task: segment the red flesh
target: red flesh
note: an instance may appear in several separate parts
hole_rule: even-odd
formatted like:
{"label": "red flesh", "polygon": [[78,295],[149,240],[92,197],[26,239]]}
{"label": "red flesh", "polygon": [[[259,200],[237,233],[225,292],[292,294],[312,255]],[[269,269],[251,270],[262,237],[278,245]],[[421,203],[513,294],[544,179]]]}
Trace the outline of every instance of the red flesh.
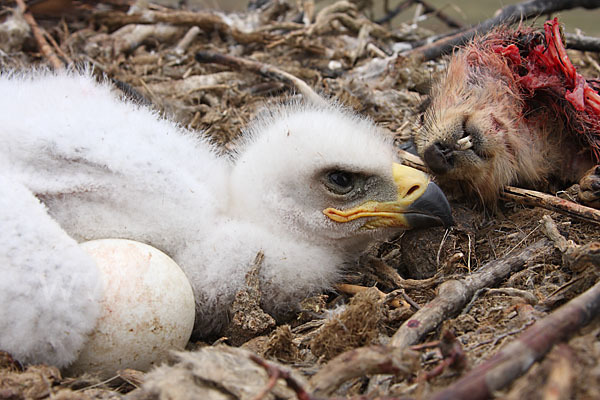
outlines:
{"label": "red flesh", "polygon": [[[557,18],[546,22],[544,26],[545,43],[533,46],[521,56],[521,50],[513,43],[505,45],[499,44],[492,47],[493,51],[505,57],[512,72],[521,86],[521,91],[526,98],[530,98],[541,90],[548,90],[568,101],[574,110],[566,110],[565,106],[558,102],[550,106],[564,114],[571,130],[578,133],[585,143],[589,145],[596,162],[600,162],[600,99],[597,82],[587,80],[576,71],[567,54],[561,36],[561,28]],[[516,31],[515,38],[520,34]],[[511,41],[510,36],[505,42]]]}

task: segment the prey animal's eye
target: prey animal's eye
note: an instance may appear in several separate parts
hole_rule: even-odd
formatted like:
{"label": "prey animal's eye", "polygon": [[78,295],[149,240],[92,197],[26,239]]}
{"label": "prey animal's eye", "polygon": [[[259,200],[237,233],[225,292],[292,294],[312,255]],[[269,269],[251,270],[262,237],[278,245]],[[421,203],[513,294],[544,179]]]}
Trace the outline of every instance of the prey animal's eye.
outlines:
{"label": "prey animal's eye", "polygon": [[336,170],[329,172],[326,176],[325,184],[328,188],[330,190],[336,194],[344,195],[348,193],[353,190],[355,183],[355,174],[345,171]]}

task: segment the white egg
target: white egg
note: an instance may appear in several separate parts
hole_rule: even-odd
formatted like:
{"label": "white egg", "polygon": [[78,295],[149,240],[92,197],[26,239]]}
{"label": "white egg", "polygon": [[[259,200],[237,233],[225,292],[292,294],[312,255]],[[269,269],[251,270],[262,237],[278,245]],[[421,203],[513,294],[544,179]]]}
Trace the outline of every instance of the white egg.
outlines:
{"label": "white egg", "polygon": [[139,242],[121,239],[103,239],[82,243],[81,247],[93,257],[101,271],[104,284],[104,297],[101,303],[101,313],[95,328],[77,359],[68,369],[68,373],[77,374],[85,372],[97,373],[103,377],[113,376],[118,369],[130,368],[145,371],[166,359],[170,350],[183,349],[190,338],[194,324],[195,308],[194,296],[189,281],[178,265],[169,257],[158,249]]}

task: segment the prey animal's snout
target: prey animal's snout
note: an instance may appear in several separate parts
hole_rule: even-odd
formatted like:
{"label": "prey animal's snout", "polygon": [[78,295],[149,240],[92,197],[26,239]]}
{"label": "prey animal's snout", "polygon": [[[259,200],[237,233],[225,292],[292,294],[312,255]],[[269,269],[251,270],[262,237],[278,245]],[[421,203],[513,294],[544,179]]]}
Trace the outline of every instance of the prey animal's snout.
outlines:
{"label": "prey animal's snout", "polygon": [[445,174],[453,167],[454,161],[454,148],[441,142],[436,142],[425,149],[423,156],[425,162],[430,169],[436,174]]}

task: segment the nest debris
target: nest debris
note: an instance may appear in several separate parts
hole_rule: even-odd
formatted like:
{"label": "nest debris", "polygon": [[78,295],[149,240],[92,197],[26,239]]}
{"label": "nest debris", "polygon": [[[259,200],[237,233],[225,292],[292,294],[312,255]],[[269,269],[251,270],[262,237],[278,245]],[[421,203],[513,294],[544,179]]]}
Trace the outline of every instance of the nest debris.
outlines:
{"label": "nest debris", "polygon": [[[501,354],[506,344],[515,343],[536,322],[548,317],[561,305],[592,289],[598,280],[598,228],[592,224],[559,214],[508,202],[492,213],[471,204],[453,203],[457,227],[451,231],[410,232],[375,246],[348,271],[344,282],[378,287],[350,298],[335,291],[306,301],[306,308],[296,319],[276,328],[255,308],[261,296],[252,285],[238,297],[238,311],[244,312],[244,298],[262,321],[240,320],[239,326],[259,328],[231,330],[231,337],[218,340],[241,347],[195,343],[161,367],[149,373],[123,371],[106,382],[90,376],[64,377],[54,366],[22,366],[5,353],[0,353],[0,399],[135,399],[180,398],[228,399],[323,398],[327,396],[383,396],[427,398],[454,385],[477,384],[479,377],[469,378],[472,371]],[[90,1],[73,2],[58,15],[43,15],[11,3],[0,10],[1,69],[22,69],[38,66],[61,68],[73,64],[91,64],[98,75],[103,75],[188,128],[209,137],[227,153],[246,124],[264,107],[302,91],[296,79],[374,119],[401,143],[410,137],[430,79],[443,70],[444,61],[423,61],[422,54],[396,55],[399,50],[433,35],[417,25],[402,25],[393,29],[373,22],[364,16],[364,3],[341,1],[315,12],[314,2],[273,1],[245,14],[179,10],[138,2],[132,6],[125,0],[110,0],[102,8]],[[572,398],[600,398],[599,346],[600,324],[596,319],[574,337],[555,347],[512,384],[496,388],[495,396],[510,398],[543,398],[554,390]],[[570,52],[573,63],[597,76],[598,55]],[[539,221],[548,214],[558,235],[553,238],[559,251],[545,239]],[[228,62],[197,62],[209,53],[223,56]],[[510,267],[488,281],[484,274],[509,263]],[[457,301],[444,299],[439,293],[469,294]],[[397,332],[419,331],[411,340]],[[397,306],[380,292],[390,293],[402,306]],[[482,284],[462,287],[480,276]],[[435,324],[427,310],[435,306]],[[565,248],[561,236],[566,236],[570,244]]]}

